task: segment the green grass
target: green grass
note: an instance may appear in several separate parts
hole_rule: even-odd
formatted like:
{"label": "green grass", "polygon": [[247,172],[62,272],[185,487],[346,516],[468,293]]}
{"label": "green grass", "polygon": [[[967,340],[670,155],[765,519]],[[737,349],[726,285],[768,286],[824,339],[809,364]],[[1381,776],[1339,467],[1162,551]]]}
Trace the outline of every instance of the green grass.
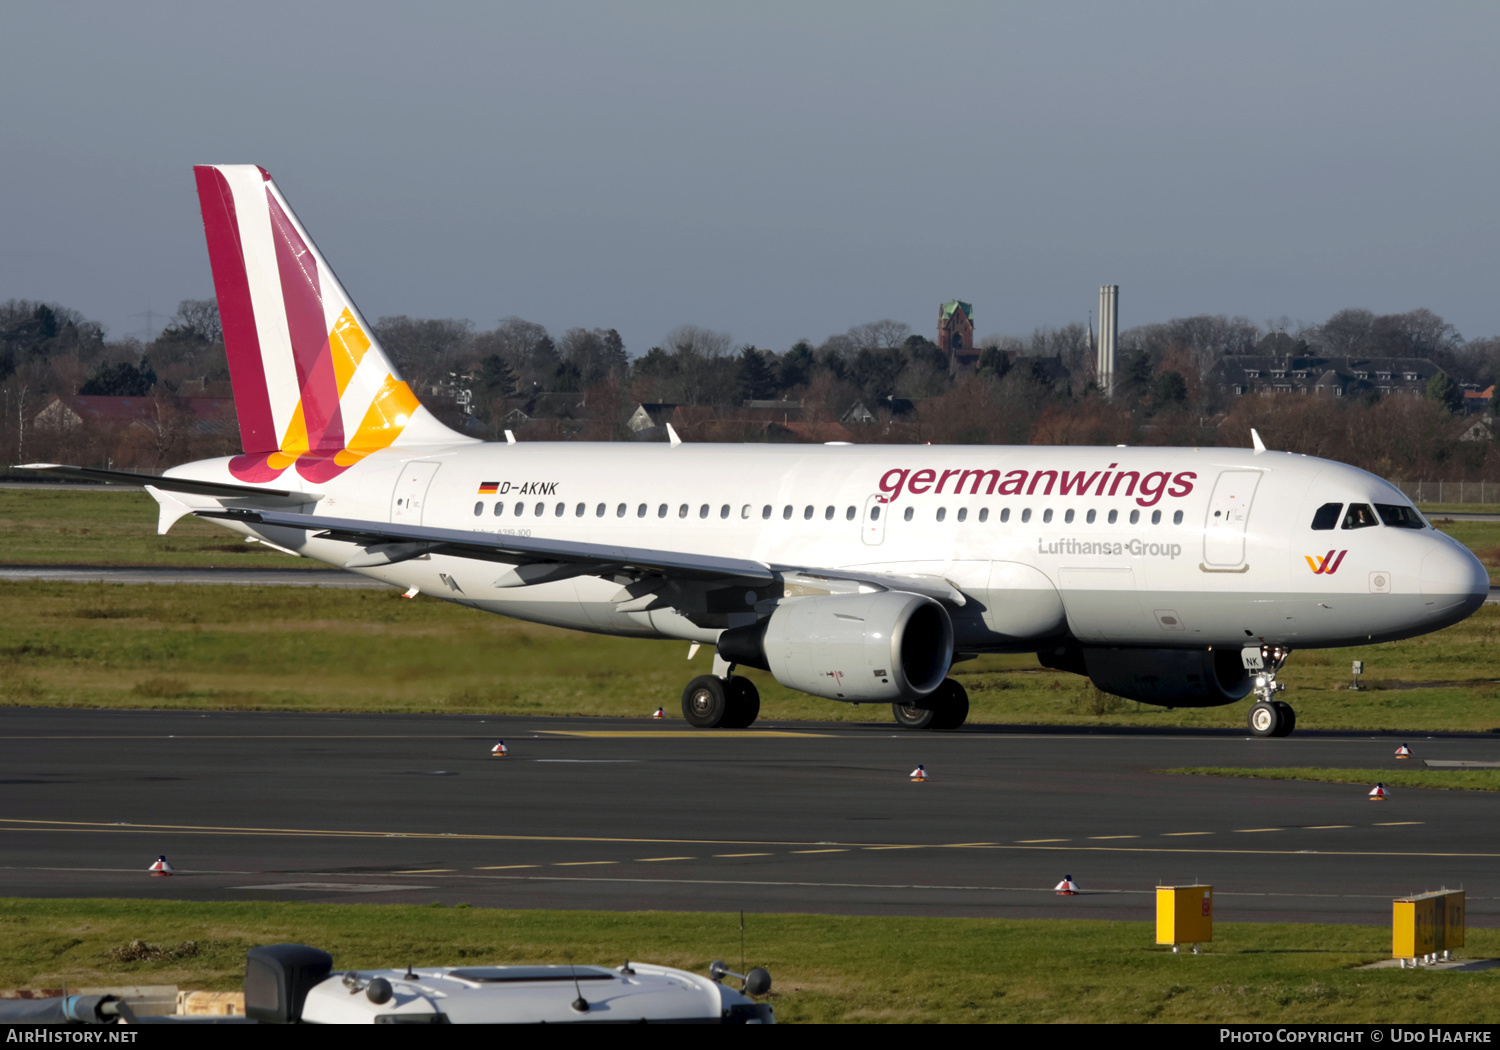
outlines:
{"label": "green grass", "polygon": [[[14,580],[0,584],[0,705],[150,708],[493,713],[640,717],[663,705],[674,714],[686,680],[709,669],[708,647],[689,663],[686,643],[594,636],[487,615],[424,596],[407,601],[393,591],[191,585],[159,586]],[[1344,650],[1297,652],[1282,673],[1303,727],[1400,730],[1491,730],[1500,726],[1500,684],[1488,656],[1500,639],[1500,608],[1490,606],[1455,627],[1422,638]],[[1086,679],[1041,668],[1032,656],[992,656],[958,664],[952,673],[970,692],[973,722],[1075,725],[1242,727],[1245,705],[1171,711],[1099,694]],[[763,695],[762,719],[891,720],[885,705],[854,706],[818,699],[780,686],[765,672],[749,671]],[[1347,689],[1351,659],[1366,661],[1361,691]]]}
{"label": "green grass", "polygon": [[243,537],[191,516],[175,523],[167,536],[156,536],[157,503],[140,490],[0,489],[0,564],[53,564],[272,567],[283,569],[321,567],[312,562],[277,553],[261,545],[244,542]]}
{"label": "green grass", "polygon": [[1183,767],[1159,771],[1171,774],[1272,779],[1355,784],[1373,786],[1377,781],[1389,788],[1432,788],[1452,790],[1500,791],[1500,769],[1430,769],[1420,768],[1386,769],[1360,769],[1305,767],[1270,768],[1206,767]]}
{"label": "green grass", "polygon": [[[1389,929],[1353,926],[1219,923],[1204,955],[1177,954],[1156,945],[1150,922],[858,917],[754,914],[746,916],[746,964],[767,966],[774,978],[771,999],[780,1022],[1057,1022],[1494,1023],[1500,1020],[1500,984],[1493,974],[1357,969],[1391,954]],[[238,989],[247,947],[285,941],[308,943],[329,950],[339,968],[566,961],[617,965],[628,958],[703,972],[714,957],[739,965],[738,916],[712,913],[615,913],[495,910],[449,907],[87,900],[0,900],[0,986],[41,988],[109,984],[175,984],[182,988]],[[123,963],[110,954],[137,939],[167,947],[195,941],[197,954],[184,958]],[[1470,929],[1462,956],[1481,959],[1500,953],[1500,931]]]}

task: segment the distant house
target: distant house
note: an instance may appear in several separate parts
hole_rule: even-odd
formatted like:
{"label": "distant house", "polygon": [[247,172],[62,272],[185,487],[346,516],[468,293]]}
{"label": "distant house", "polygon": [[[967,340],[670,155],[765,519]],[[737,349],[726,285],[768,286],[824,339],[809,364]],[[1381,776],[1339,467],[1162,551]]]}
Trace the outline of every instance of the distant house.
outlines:
{"label": "distant house", "polygon": [[237,433],[237,419],[232,398],[190,397],[123,397],[88,395],[55,395],[34,418],[34,425],[40,429],[68,431],[86,427],[123,429],[134,426],[151,429],[159,425],[163,412],[190,419],[193,431],[200,435]]}
{"label": "distant house", "polygon": [[980,354],[974,348],[973,308],[971,303],[954,300],[940,304],[937,344],[947,353],[950,374],[956,374],[962,370],[975,368]]}
{"label": "distant house", "polygon": [[1220,358],[1210,373],[1231,395],[1260,394],[1305,394],[1337,398],[1356,397],[1366,394],[1423,396],[1432,376],[1447,373],[1431,361],[1419,358],[1374,358],[1255,355],[1231,355]]}

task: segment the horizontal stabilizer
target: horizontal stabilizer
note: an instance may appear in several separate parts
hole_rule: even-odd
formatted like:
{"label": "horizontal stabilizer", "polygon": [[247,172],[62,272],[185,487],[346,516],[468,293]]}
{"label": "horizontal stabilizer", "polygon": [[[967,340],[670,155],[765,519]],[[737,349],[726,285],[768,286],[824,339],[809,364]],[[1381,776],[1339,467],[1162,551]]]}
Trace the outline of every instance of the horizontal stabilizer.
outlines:
{"label": "horizontal stabilizer", "polygon": [[289,506],[315,503],[323,498],[321,493],[268,488],[250,485],[214,482],[121,471],[53,464],[25,464],[15,468],[80,479],[133,486],[150,486],[163,491],[187,493],[224,499],[239,498],[252,498],[269,506]]}

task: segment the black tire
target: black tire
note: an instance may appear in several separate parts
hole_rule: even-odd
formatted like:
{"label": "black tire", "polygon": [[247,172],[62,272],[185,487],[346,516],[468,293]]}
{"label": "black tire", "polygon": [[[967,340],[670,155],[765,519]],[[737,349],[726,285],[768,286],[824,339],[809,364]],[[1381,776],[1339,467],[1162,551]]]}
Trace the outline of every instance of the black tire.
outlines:
{"label": "black tire", "polygon": [[1274,735],[1278,737],[1285,737],[1290,735],[1295,728],[1296,722],[1295,712],[1291,705],[1283,701],[1273,701],[1281,717],[1279,725]]}
{"label": "black tire", "polygon": [[705,675],[692,679],[684,690],[681,705],[684,718],[690,725],[700,728],[715,728],[723,725],[728,709],[728,695],[724,680],[712,675]]}
{"label": "black tire", "polygon": [[919,730],[929,728],[936,716],[936,712],[929,707],[919,706],[915,703],[892,703],[892,709],[895,720],[899,726],[906,729]]}
{"label": "black tire", "polygon": [[948,678],[943,681],[926,702],[932,705],[936,715],[928,728],[939,731],[949,731],[958,729],[966,720],[970,706],[966,689],[954,679]]}
{"label": "black tire", "polygon": [[760,710],[760,696],[754,683],[742,676],[731,676],[726,682],[727,704],[727,712],[720,726],[727,728],[747,728],[755,722]]}
{"label": "black tire", "polygon": [[1282,713],[1273,702],[1259,701],[1250,707],[1247,717],[1247,724],[1252,735],[1259,737],[1269,737],[1276,736],[1284,720]]}

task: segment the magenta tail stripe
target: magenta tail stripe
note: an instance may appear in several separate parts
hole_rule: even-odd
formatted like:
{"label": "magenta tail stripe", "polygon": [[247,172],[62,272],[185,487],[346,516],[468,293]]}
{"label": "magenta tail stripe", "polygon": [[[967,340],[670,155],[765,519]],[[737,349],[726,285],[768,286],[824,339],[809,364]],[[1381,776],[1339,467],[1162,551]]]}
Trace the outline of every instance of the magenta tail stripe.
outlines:
{"label": "magenta tail stripe", "polygon": [[225,177],[211,166],[198,166],[194,169],[233,389],[242,445],[246,453],[264,453],[276,450],[279,444],[261,354],[233,198]]}
{"label": "magenta tail stripe", "polygon": [[275,248],[309,448],[342,448],[345,444],[339,405],[339,394],[329,346],[319,276],[314,256],[268,188],[267,197],[274,234]]}

